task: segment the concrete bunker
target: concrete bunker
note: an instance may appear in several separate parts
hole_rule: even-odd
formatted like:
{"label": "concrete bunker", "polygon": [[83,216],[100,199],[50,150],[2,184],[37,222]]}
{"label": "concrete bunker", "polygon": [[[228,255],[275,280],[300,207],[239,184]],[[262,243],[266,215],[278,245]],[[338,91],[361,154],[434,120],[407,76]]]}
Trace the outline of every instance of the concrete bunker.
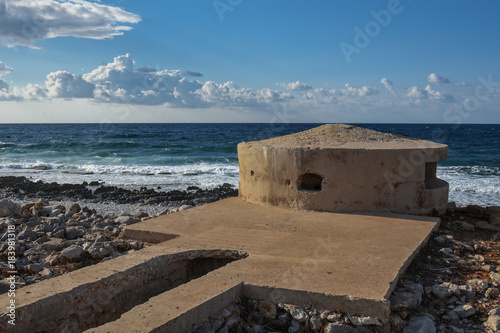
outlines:
{"label": "concrete bunker", "polygon": [[339,212],[360,211],[364,212],[387,211],[406,214],[426,214],[436,210],[444,209],[448,201],[448,183],[436,177],[437,163],[448,158],[448,146],[442,144],[395,135],[344,124],[328,124],[302,132],[264,140],[245,142],[238,144],[238,152],[240,172],[239,195],[241,199],[254,203],[304,210]]}

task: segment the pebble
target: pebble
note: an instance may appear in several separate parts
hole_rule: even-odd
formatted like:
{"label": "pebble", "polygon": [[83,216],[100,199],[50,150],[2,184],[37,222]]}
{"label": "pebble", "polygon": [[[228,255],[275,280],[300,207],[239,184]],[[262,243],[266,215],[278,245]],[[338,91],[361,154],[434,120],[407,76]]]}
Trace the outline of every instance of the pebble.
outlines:
{"label": "pebble", "polygon": [[489,284],[490,283],[486,280],[482,279],[472,279],[467,281],[467,284],[479,291],[484,291],[488,288]]}
{"label": "pebble", "polygon": [[488,288],[485,293],[485,296],[490,299],[495,299],[500,296],[500,290],[497,288]]}
{"label": "pebble", "polygon": [[467,305],[461,305],[457,307],[452,311],[456,312],[461,318],[466,318],[474,314],[475,314],[475,310],[473,306],[469,305],[465,304]]}
{"label": "pebble", "polygon": [[305,322],[307,319],[307,314],[304,309],[297,307],[295,307],[290,313],[293,319],[299,322]]}

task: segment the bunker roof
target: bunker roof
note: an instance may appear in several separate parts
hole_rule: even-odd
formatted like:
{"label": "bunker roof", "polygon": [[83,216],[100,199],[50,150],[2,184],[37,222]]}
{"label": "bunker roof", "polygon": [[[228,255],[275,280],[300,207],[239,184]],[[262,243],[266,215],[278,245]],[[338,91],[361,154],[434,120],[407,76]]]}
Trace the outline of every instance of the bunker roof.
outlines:
{"label": "bunker roof", "polygon": [[266,146],[285,147],[294,148],[292,147],[332,149],[416,149],[433,148],[444,148],[446,145],[393,134],[380,132],[373,130],[345,124],[327,124],[312,129],[301,132],[274,138],[250,142],[248,143]]}

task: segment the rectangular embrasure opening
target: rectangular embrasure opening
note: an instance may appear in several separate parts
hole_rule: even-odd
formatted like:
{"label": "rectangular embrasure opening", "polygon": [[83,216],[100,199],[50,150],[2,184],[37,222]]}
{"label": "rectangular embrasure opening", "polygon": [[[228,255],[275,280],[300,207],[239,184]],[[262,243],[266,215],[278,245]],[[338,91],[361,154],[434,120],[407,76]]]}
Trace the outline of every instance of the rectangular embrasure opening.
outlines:
{"label": "rectangular embrasure opening", "polygon": [[436,176],[437,172],[437,162],[428,162],[426,163],[425,164],[425,180],[429,180],[434,179],[438,176]]}
{"label": "rectangular embrasure opening", "polygon": [[441,180],[437,178],[437,162],[429,162],[425,163],[425,179],[424,183],[425,189],[429,190],[438,188],[443,186],[442,182]]}

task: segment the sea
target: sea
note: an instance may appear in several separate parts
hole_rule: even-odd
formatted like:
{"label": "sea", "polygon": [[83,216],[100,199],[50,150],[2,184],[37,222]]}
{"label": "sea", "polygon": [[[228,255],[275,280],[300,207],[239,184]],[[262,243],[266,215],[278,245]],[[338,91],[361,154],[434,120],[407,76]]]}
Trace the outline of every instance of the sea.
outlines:
{"label": "sea", "polygon": [[[165,191],[175,189],[184,190],[191,186],[213,188],[226,182],[237,188],[239,179],[237,148],[239,142],[268,138],[302,131],[321,125],[304,123],[216,124],[187,123],[183,124],[105,124],[0,124],[0,176],[25,176],[34,180],[63,183],[103,182],[107,185],[133,189],[144,187]],[[449,148],[449,159],[438,164],[438,177],[450,183],[449,199],[461,206],[472,204],[485,206],[500,205],[500,124],[366,124],[351,125],[447,144]]]}

